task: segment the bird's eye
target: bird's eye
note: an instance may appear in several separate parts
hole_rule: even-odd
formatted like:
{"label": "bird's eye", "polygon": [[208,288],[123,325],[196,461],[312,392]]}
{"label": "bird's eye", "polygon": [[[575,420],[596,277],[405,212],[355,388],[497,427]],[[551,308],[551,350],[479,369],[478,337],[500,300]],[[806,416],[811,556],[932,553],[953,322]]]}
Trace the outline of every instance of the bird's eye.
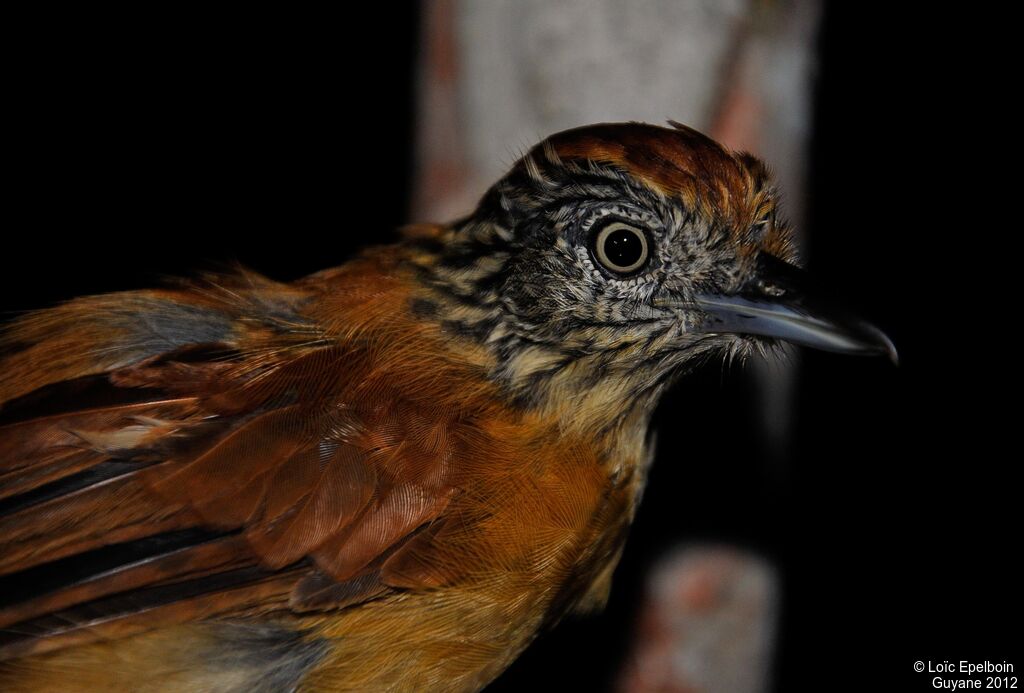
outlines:
{"label": "bird's eye", "polygon": [[622,222],[616,221],[602,227],[594,236],[592,251],[597,260],[607,269],[618,274],[634,273],[645,265],[649,256],[647,235],[641,230]]}

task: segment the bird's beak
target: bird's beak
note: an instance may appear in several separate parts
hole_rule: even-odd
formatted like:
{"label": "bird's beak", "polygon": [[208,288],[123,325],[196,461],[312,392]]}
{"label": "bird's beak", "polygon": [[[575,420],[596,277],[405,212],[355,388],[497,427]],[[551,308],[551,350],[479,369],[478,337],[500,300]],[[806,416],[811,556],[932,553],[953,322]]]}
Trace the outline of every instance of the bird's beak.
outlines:
{"label": "bird's beak", "polygon": [[897,352],[892,342],[881,330],[824,300],[813,291],[805,271],[762,252],[752,279],[734,295],[699,294],[694,303],[708,316],[702,329],[709,333],[731,333],[770,337],[824,350],[849,354],[887,355],[894,364],[898,362]]}

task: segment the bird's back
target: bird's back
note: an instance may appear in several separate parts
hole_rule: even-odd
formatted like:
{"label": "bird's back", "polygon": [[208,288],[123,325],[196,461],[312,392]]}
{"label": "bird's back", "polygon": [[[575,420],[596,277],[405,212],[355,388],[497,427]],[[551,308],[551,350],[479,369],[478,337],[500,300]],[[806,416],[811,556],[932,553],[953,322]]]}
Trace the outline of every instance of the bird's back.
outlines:
{"label": "bird's back", "polygon": [[603,473],[591,442],[552,430],[553,423],[508,405],[485,378],[486,358],[476,347],[447,340],[438,323],[416,315],[416,276],[400,258],[414,251],[391,245],[341,267],[286,286],[247,273],[168,289],[82,299],[17,320],[5,333],[0,371],[0,573],[5,597],[0,609],[0,681],[4,690],[130,688],[285,690],[298,686],[352,691],[392,685],[413,689],[478,689],[506,666],[544,624],[576,605],[601,601],[636,488]]}

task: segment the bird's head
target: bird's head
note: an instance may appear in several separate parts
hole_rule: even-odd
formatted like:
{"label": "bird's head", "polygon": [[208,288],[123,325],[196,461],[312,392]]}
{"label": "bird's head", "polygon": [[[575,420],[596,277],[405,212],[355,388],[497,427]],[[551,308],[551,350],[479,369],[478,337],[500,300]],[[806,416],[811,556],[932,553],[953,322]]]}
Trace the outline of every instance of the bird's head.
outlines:
{"label": "bird's head", "polygon": [[791,230],[780,215],[767,168],[751,155],[731,152],[695,130],[675,124],[672,129],[632,123],[597,125],[561,132],[533,148],[489,191],[473,215],[454,226],[431,270],[431,283],[449,298],[443,314],[448,329],[485,345],[493,356],[493,376],[520,399],[624,411],[626,402],[652,404],[673,376],[715,354],[740,354],[782,340],[839,352],[895,354],[890,342],[879,330],[816,299],[797,265]]}

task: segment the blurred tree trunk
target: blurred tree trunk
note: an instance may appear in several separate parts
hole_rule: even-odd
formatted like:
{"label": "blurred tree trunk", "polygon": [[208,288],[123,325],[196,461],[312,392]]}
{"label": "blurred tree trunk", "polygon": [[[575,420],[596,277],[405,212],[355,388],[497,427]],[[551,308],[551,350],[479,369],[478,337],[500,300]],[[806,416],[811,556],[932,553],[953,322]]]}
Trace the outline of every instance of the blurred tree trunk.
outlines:
{"label": "blurred tree trunk", "polygon": [[[662,124],[671,118],[702,130],[731,148],[748,150],[767,160],[786,199],[785,211],[799,230],[804,214],[804,183],[811,110],[811,85],[820,8],[815,0],[760,1],[744,0],[487,0],[437,0],[425,5],[419,87],[418,163],[413,207],[415,220],[446,221],[471,211],[482,194],[527,148],[553,132],[595,122],[636,120]],[[680,667],[667,667],[680,678],[645,688],[636,677],[623,684],[626,690],[755,691],[764,685],[771,638],[723,638],[716,646],[728,650],[697,674]],[[776,476],[785,473],[796,365],[793,359],[750,368],[757,387],[761,442]],[[728,580],[743,582],[737,575],[745,570],[767,585],[751,593],[750,599],[775,600],[774,574],[752,559],[722,548],[715,555],[730,566]],[[676,626],[674,646],[660,649],[663,655],[693,659],[695,638],[685,628],[701,620],[669,619]],[[743,602],[751,632],[770,634],[774,627],[774,601],[752,610]],[[706,562],[694,561],[665,567],[667,578],[684,583],[708,572]],[[713,607],[724,611],[700,622],[731,622],[729,612],[741,603],[723,598]],[[638,649],[635,661],[654,662]],[[734,671],[746,661],[749,675]],[[714,661],[725,667],[714,672]]]}

